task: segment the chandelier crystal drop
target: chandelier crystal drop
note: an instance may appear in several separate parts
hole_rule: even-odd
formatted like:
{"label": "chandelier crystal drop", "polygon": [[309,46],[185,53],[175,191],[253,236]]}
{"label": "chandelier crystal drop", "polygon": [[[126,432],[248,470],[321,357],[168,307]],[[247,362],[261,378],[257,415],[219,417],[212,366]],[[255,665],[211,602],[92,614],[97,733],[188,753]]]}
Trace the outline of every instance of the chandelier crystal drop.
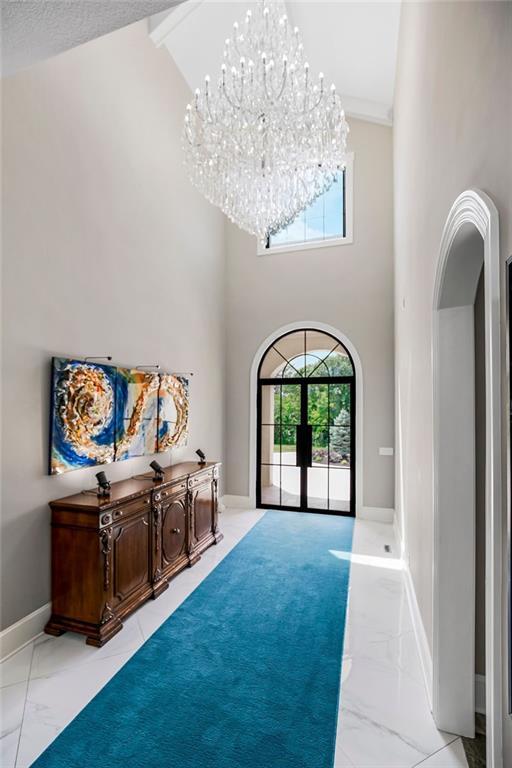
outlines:
{"label": "chandelier crystal drop", "polygon": [[220,76],[214,84],[207,75],[203,88],[196,90],[192,103],[186,109],[183,142],[187,167],[192,181],[208,200],[218,207],[238,226],[259,238],[262,242],[290,223],[321,194],[328,189],[344,166],[348,128],[340,98],[334,85],[326,89],[322,73],[314,83],[305,55],[298,28],[291,29],[282,1],[262,0],[254,14],[249,9],[242,24],[234,23],[232,38],[226,40]]}

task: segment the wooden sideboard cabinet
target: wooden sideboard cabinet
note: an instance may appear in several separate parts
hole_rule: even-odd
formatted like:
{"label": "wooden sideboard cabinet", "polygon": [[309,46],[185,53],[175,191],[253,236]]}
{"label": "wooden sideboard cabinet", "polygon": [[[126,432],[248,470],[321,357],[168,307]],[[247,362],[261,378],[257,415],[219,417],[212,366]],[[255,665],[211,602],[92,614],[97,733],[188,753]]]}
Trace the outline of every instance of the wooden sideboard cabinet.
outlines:
{"label": "wooden sideboard cabinet", "polygon": [[157,598],[169,585],[169,580],[186,567],[191,566],[199,560],[203,551],[223,538],[218,528],[218,508],[217,493],[220,464],[211,462],[203,465],[187,462],[167,468],[162,482],[154,482],[150,477],[134,478],[113,484],[109,498],[98,498],[94,491],[73,495],[50,503],[52,515],[52,615],[44,631],[57,636],[69,630],[85,634],[87,644],[100,647],[122,628],[122,619],[149,598]]}

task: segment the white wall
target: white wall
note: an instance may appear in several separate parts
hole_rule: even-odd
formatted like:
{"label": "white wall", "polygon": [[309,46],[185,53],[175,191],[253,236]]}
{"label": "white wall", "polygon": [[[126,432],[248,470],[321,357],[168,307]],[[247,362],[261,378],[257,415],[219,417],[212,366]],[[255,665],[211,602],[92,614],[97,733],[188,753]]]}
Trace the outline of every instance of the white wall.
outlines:
{"label": "white wall", "polygon": [[[2,588],[3,628],[49,601],[50,535],[48,501],[93,485],[94,469],[77,471],[58,477],[46,477],[48,448],[49,362],[52,355],[79,356],[112,354],[114,362],[130,365],[158,363],[170,371],[193,371],[189,448],[173,452],[173,462],[191,454],[200,445],[210,458],[223,459],[224,265],[224,223],[222,215],[202,199],[187,181],[182,161],[180,139],[183,111],[188,99],[187,89],[166,51],[155,49],[142,22],[61,55],[3,82],[3,387]],[[109,465],[106,473],[114,480],[142,471],[150,458]]]}
{"label": "white wall", "polygon": [[264,339],[281,326],[301,320],[315,320],[339,328],[354,344],[361,358],[364,378],[364,483],[363,503],[367,506],[390,508],[394,506],[394,457],[379,456],[379,446],[394,446],[393,336],[392,132],[390,128],[351,119],[350,124],[349,150],[354,151],[354,244],[303,251],[271,254],[260,257],[256,255],[256,241],[231,224],[227,225],[227,268],[226,281],[227,322],[226,411],[227,460],[227,491],[231,494],[248,496],[249,492],[249,374],[254,355]]}
{"label": "white wall", "polygon": [[[512,132],[512,3],[486,2],[403,3],[399,47],[394,130],[395,221],[395,270],[397,441],[402,449],[397,461],[396,499],[412,575],[427,635],[432,643],[432,551],[433,501],[432,476],[432,387],[431,344],[433,286],[442,230],[452,204],[462,191],[474,185],[490,195],[500,211],[501,251],[503,262],[512,252],[512,155],[510,143]],[[505,716],[505,765],[512,764],[512,722]],[[504,503],[503,524],[505,531],[506,507]]]}

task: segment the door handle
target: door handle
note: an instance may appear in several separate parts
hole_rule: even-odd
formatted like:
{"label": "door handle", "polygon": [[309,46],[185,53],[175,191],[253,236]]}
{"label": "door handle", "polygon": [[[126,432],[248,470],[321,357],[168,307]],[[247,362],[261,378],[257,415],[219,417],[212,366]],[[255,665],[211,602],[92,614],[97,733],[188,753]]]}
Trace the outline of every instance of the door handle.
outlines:
{"label": "door handle", "polygon": [[297,425],[296,430],[296,466],[300,467],[303,466],[312,466],[312,425]]}

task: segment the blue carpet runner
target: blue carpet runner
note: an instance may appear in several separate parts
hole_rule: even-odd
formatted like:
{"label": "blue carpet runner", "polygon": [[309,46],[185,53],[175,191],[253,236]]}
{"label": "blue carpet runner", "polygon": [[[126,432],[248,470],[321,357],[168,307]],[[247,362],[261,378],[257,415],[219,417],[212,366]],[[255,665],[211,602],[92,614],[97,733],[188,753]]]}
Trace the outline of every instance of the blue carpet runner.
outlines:
{"label": "blue carpet runner", "polygon": [[265,516],[111,680],[34,763],[39,768],[332,768],[333,764],[350,561],[336,556],[333,551],[351,551],[353,519],[314,514],[268,511]]}

